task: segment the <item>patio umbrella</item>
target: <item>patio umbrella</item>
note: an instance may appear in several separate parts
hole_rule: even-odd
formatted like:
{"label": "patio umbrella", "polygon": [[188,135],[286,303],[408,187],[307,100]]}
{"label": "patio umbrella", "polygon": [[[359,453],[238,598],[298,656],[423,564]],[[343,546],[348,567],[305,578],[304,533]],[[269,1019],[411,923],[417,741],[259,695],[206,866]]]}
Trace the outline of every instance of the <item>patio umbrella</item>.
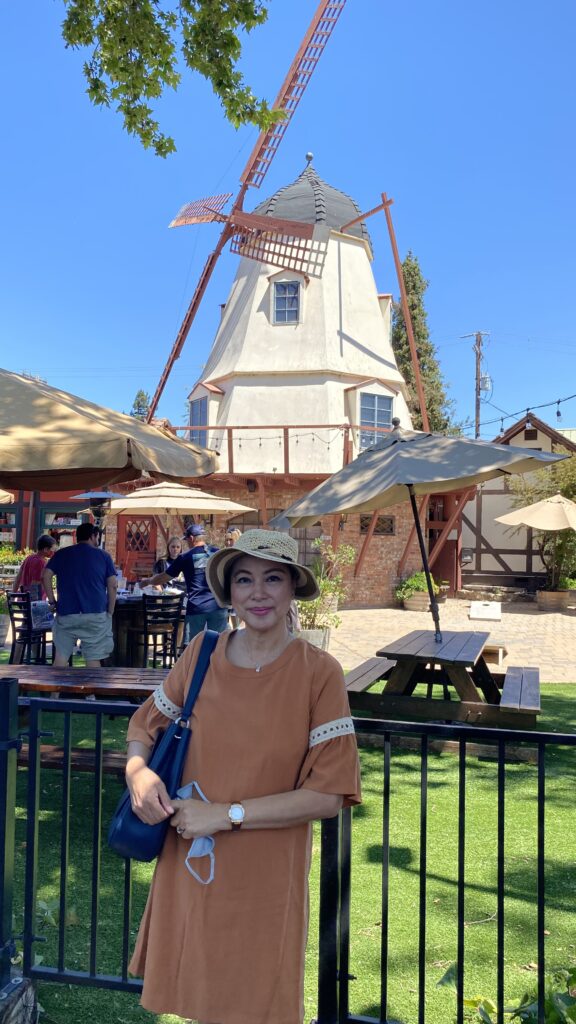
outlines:
{"label": "patio umbrella", "polygon": [[213,495],[196,488],[187,487],[167,481],[151,486],[137,489],[131,493],[112,500],[106,514],[117,515],[135,512],[144,515],[169,515],[222,513],[232,515],[253,511],[252,507],[246,506],[225,498]]}
{"label": "patio umbrella", "polygon": [[517,526],[523,525],[542,531],[560,531],[566,529],[576,530],[576,503],[559,494],[552,496],[499,517],[495,517],[495,521],[506,525]]}
{"label": "patio umbrella", "polygon": [[153,478],[183,480],[212,473],[217,467],[216,453],[179,439],[167,430],[146,424],[136,418],[105,408],[36,380],[0,369],[0,486],[43,490],[61,490],[76,487],[89,488],[107,483],[136,479],[146,470]]}
{"label": "patio umbrella", "polygon": [[417,431],[405,431],[400,428],[400,421],[394,418],[392,431],[381,443],[364,451],[358,458],[333,475],[270,522],[271,527],[282,526],[287,519],[292,526],[310,526],[324,515],[376,511],[410,499],[430,598],[430,603],[436,629],[436,640],[441,641],[438,606],[434,592],[416,501],[416,494],[442,493],[469,488],[476,484],[502,476],[528,472],[566,457],[523,448]]}
{"label": "patio umbrella", "polygon": [[561,531],[569,529],[576,530],[576,504],[558,493],[552,496],[499,517],[495,517],[495,521],[510,526],[526,526],[541,531],[554,533],[553,549],[551,562],[552,568],[551,578],[553,590],[557,584],[560,573],[560,569],[557,563],[557,541],[556,534]]}

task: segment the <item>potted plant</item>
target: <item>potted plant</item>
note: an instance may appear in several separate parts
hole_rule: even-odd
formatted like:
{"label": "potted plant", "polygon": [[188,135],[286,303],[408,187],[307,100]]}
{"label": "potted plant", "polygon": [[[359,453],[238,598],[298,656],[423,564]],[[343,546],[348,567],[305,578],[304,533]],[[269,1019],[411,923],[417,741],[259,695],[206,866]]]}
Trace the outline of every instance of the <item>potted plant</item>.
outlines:
{"label": "potted plant", "polygon": [[[425,571],[413,572],[409,577],[400,582],[395,589],[394,593],[397,600],[402,603],[405,609],[416,611],[427,611],[429,608],[429,595]],[[432,579],[433,590],[435,594],[439,594],[439,588],[437,583]]]}
{"label": "potted plant", "polygon": [[327,539],[320,538],[313,543],[318,553],[311,567],[318,581],[320,593],[315,600],[298,602],[299,627],[299,635],[313,644],[325,650],[328,648],[330,629],[339,625],[341,620],[337,613],[339,602],[345,597],[346,589],[344,582],[344,567],[353,563],[355,556],[355,549],[349,545],[341,544],[335,550]]}
{"label": "potted plant", "polygon": [[570,599],[571,582],[570,577],[576,568],[576,534],[570,530],[539,532],[536,536],[538,550],[546,571],[546,579],[544,587],[537,591],[537,603],[540,608],[551,611],[559,610],[568,606]]}

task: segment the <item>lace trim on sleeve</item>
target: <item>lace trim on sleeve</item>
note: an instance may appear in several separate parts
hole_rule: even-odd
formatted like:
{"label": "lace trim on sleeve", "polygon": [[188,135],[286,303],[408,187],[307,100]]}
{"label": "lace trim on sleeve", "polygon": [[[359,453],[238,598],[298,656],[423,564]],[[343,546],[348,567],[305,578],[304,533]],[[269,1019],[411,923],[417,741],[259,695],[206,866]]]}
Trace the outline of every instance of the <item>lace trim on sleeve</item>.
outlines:
{"label": "lace trim on sleeve", "polygon": [[343,717],[326,723],[317,727],[310,732],[309,739],[309,749],[325,741],[347,734],[353,734],[355,730],[351,717]]}
{"label": "lace trim on sleeve", "polygon": [[154,693],[154,704],[161,713],[167,717],[175,721],[181,716],[182,708],[173,703],[166,695],[164,689],[164,685],[162,682]]}

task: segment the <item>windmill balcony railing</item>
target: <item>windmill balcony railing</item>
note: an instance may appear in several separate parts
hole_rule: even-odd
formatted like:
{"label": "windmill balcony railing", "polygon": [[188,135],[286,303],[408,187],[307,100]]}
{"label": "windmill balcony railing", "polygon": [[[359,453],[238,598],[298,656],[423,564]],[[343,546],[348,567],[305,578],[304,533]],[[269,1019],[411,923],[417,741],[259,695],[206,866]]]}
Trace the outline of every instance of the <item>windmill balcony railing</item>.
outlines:
{"label": "windmill balcony railing", "polygon": [[346,423],[334,424],[305,423],[301,424],[245,424],[221,426],[179,426],[174,428],[179,436],[219,452],[221,456],[221,470],[230,473],[245,471],[248,461],[252,470],[273,473],[279,476],[305,472],[324,472],[330,473],[350,462],[363,450],[391,431],[391,426],[377,426]]}

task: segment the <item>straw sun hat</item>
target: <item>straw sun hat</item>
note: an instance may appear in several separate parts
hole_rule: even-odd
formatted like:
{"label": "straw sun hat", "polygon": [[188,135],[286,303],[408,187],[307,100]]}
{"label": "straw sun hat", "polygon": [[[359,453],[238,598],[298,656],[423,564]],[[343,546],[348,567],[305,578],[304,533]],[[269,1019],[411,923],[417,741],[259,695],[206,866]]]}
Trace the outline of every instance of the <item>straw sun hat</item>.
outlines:
{"label": "straw sun hat", "polygon": [[220,549],[209,558],[205,568],[207,582],[217,601],[224,607],[230,604],[230,593],[229,572],[234,561],[246,555],[292,567],[299,573],[295,589],[295,597],[301,600],[311,600],[317,597],[319,593],[318,584],[311,570],[298,562],[298,543],[286,533],[256,529],[244,532],[233,547]]}

